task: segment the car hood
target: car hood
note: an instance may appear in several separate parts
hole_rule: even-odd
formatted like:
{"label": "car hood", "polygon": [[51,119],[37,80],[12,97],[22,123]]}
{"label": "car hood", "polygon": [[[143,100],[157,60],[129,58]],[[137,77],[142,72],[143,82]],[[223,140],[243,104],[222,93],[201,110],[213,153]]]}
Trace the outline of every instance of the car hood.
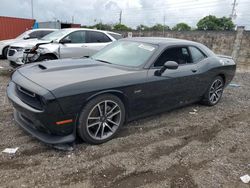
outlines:
{"label": "car hood", "polygon": [[[28,64],[16,70],[25,77],[46,89],[52,92],[58,90],[62,91],[67,90],[72,90],[79,88],[79,83],[81,87],[86,83],[86,90],[92,87],[92,83],[97,83],[101,88],[106,78],[106,81],[111,79],[114,80],[115,76],[120,76],[134,72],[136,71],[132,70],[121,68],[111,65],[99,62],[89,59],[65,59],[63,60],[58,60],[48,61],[40,63],[36,63]],[[91,88],[94,90],[95,88]]]}
{"label": "car hood", "polygon": [[41,40],[37,39],[31,39],[27,40],[24,40],[17,42],[12,43],[11,46],[18,47],[27,48],[31,48],[37,44],[40,43],[44,43],[48,42],[49,43],[50,41]]}

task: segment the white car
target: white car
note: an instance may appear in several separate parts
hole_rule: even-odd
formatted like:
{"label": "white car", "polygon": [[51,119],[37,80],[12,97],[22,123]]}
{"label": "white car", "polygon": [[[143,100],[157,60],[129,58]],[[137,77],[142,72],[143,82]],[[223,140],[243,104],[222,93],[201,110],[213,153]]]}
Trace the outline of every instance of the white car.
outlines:
{"label": "white car", "polygon": [[[8,58],[12,67],[16,67],[20,65],[24,64],[24,62],[33,62],[65,58],[80,58],[84,56],[90,56],[112,42],[122,38],[120,34],[112,32],[99,30],[80,28],[68,28],[66,29],[62,29],[52,33],[46,36],[41,39],[36,41],[15,43],[16,44],[11,45],[9,49]],[[28,51],[37,44],[39,44],[38,48],[34,54],[29,54],[23,52]],[[40,43],[48,43],[44,44],[40,45]]]}
{"label": "white car", "polygon": [[8,47],[13,43],[16,42],[24,41],[30,39],[34,39],[38,38],[38,39],[43,37],[48,34],[57,30],[58,29],[31,29],[33,30],[28,30],[23,33],[17,37],[13,39],[5,40],[0,41],[0,56],[3,56],[1,57],[6,58],[7,56]]}

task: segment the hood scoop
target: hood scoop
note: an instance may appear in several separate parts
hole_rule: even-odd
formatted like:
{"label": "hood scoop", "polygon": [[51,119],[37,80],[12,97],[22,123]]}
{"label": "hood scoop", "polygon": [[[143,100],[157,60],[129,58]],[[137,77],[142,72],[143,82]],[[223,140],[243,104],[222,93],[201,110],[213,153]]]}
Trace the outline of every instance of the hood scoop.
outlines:
{"label": "hood scoop", "polygon": [[45,65],[39,64],[38,63],[38,67],[43,70],[47,69],[47,67],[43,66]]}

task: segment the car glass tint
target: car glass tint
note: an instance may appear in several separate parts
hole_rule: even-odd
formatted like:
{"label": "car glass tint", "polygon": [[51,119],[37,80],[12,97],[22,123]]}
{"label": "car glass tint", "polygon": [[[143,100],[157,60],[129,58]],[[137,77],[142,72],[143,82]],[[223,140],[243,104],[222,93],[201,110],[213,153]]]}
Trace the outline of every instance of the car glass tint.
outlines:
{"label": "car glass tint", "polygon": [[200,50],[195,47],[189,47],[190,53],[191,51],[192,58],[194,63],[198,62],[206,58],[206,57]]}
{"label": "car glass tint", "polygon": [[135,67],[139,66],[147,62],[147,61],[151,56],[154,52],[156,48],[156,46],[148,44],[140,43],[141,42],[123,41],[117,41],[106,47],[102,50],[100,51],[96,54],[91,57],[94,59],[105,61],[110,63],[118,65]]}
{"label": "car glass tint", "polygon": [[40,36],[40,38],[41,38],[53,32],[54,31],[43,31]]}
{"label": "car glass tint", "polygon": [[67,39],[70,39],[71,41],[71,43],[84,43],[86,42],[85,37],[85,31],[77,31],[75,32],[74,32],[68,35]]}
{"label": "car glass tint", "polygon": [[122,39],[122,35],[111,33],[107,33],[117,40]]}
{"label": "car glass tint", "polygon": [[154,65],[154,67],[160,67],[164,65],[166,61],[174,61],[178,63],[179,65],[182,64],[192,63],[190,55],[187,48],[185,47],[173,47],[175,48],[170,48],[164,51],[157,60]]}
{"label": "car glass tint", "polygon": [[88,43],[100,43],[111,42],[111,39],[103,33],[100,32],[90,31],[88,33]]}
{"label": "car glass tint", "polygon": [[31,39],[34,38],[41,38],[42,32],[43,31],[33,31],[35,32],[31,32],[29,35],[30,40]]}

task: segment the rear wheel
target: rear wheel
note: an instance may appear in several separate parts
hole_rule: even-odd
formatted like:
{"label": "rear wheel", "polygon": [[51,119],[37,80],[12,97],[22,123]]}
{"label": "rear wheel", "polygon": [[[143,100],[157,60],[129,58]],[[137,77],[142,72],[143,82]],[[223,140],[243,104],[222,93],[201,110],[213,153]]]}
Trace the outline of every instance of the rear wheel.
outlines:
{"label": "rear wheel", "polygon": [[113,138],[118,132],[121,127],[124,123],[125,117],[125,110],[124,105],[121,100],[117,97],[113,95],[109,94],[105,94],[97,97],[93,99],[87,104],[83,110],[80,115],[78,126],[78,133],[81,138],[88,143],[93,144],[100,144],[105,142]]}
{"label": "rear wheel", "polygon": [[202,101],[203,104],[210,106],[216,105],[220,100],[222,96],[224,88],[224,82],[222,77],[221,76],[217,76],[211,83],[207,91],[204,96],[203,100]]}
{"label": "rear wheel", "polygon": [[37,62],[46,61],[53,60],[57,59],[52,55],[42,55],[35,61]]}

